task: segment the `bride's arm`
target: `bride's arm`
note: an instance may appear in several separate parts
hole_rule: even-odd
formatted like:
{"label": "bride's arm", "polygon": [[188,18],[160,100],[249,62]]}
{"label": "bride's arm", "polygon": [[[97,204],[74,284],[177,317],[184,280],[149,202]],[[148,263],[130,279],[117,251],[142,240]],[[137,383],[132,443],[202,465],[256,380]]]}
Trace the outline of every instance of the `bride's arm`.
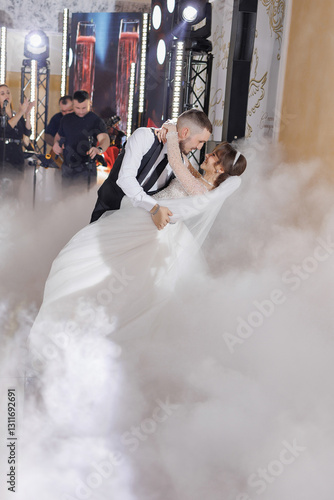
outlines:
{"label": "bride's arm", "polygon": [[[179,146],[178,135],[175,125],[169,129],[167,135],[167,151],[168,161],[175,175],[179,181],[182,185],[185,191],[190,195],[197,195],[207,193],[207,189],[201,181],[200,179],[195,178],[193,174],[188,170],[187,166],[183,163]],[[190,164],[185,156],[184,157],[189,166]]]}

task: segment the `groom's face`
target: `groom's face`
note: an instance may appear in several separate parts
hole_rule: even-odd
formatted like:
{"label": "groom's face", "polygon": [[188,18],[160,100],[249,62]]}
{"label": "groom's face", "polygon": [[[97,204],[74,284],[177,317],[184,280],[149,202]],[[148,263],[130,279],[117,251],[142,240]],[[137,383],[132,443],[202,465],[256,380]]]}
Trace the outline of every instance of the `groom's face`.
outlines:
{"label": "groom's face", "polygon": [[194,150],[200,150],[210,137],[211,133],[206,129],[204,129],[196,133],[193,133],[189,130],[187,137],[181,139],[179,143],[181,152],[187,155]]}

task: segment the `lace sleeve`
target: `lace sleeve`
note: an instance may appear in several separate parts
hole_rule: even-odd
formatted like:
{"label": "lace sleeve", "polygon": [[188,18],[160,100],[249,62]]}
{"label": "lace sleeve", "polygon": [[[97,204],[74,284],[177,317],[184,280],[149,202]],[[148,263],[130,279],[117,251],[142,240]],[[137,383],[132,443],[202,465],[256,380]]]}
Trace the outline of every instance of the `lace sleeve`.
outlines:
{"label": "lace sleeve", "polygon": [[195,178],[189,171],[186,165],[182,161],[179,146],[177,132],[167,132],[167,147],[168,161],[175,175],[179,181],[186,192],[190,195],[197,195],[207,193],[208,190],[200,180]]}

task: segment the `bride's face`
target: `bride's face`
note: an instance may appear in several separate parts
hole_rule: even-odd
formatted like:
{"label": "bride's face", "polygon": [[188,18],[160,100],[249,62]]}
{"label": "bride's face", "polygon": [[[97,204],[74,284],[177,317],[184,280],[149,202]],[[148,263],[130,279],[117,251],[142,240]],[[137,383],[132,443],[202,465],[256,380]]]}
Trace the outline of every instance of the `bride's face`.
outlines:
{"label": "bride's face", "polygon": [[222,168],[222,167],[219,162],[219,159],[216,153],[213,151],[214,152],[205,155],[205,160],[202,164],[201,167],[205,172],[210,173],[216,173],[216,170]]}

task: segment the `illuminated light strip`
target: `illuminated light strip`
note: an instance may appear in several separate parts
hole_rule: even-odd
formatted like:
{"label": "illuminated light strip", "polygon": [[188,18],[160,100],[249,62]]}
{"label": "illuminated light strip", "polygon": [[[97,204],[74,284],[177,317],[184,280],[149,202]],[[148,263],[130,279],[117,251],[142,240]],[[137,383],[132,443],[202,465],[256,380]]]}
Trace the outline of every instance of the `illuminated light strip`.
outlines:
{"label": "illuminated light strip", "polygon": [[136,65],[135,63],[131,63],[130,72],[129,93],[128,107],[127,126],[127,134],[128,138],[131,134],[132,128],[132,123],[133,105],[134,97],[135,79]]}
{"label": "illuminated light strip", "polygon": [[182,83],[182,74],[184,54],[184,42],[180,41],[176,45],[176,58],[174,78],[174,83],[172,103],[172,107],[171,118],[175,119],[178,117],[180,110],[181,91]]}
{"label": "illuminated light strip", "polygon": [[61,73],[61,87],[60,92],[61,96],[66,95],[67,73],[67,49],[68,31],[69,9],[65,8],[63,11],[63,25],[62,46],[62,50]]}
{"label": "illuminated light strip", "polygon": [[0,63],[0,84],[5,84],[6,78],[6,63],[7,43],[7,31],[6,27],[2,27],[1,30],[1,42]]}
{"label": "illuminated light strip", "polygon": [[[31,69],[30,90],[30,100],[31,102],[36,101],[36,96],[37,74],[37,61],[35,60],[31,60]],[[30,110],[31,132],[30,139],[35,140],[36,138],[36,113],[35,106]]]}
{"label": "illuminated light strip", "polygon": [[147,39],[148,27],[148,13],[143,13],[142,35],[141,54],[141,59],[139,89],[139,103],[138,112],[143,114],[144,110],[145,87],[146,65]]}

